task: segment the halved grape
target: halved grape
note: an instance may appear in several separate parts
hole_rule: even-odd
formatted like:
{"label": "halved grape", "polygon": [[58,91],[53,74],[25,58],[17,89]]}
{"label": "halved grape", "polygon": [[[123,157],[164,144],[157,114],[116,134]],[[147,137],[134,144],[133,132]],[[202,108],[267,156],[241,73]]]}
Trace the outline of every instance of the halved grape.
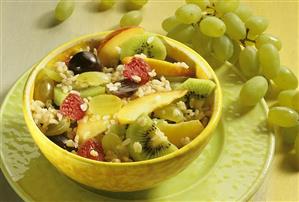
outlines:
{"label": "halved grape", "polygon": [[226,31],[227,35],[231,37],[233,39],[239,41],[237,40],[244,39],[246,36],[246,29],[245,25],[242,21],[235,13],[229,12],[230,13],[226,13],[223,17],[223,22],[225,23],[226,27]]}
{"label": "halved grape", "polygon": [[51,100],[53,99],[54,85],[54,81],[50,79],[46,78],[39,80],[35,83],[34,96],[34,100],[39,100],[45,103],[46,103],[47,100]]}
{"label": "halved grape", "polygon": [[290,108],[281,106],[277,107],[274,107],[269,110],[268,117],[268,121],[273,124],[282,127],[291,127],[295,126],[299,124],[299,117],[298,113],[294,110]]}
{"label": "halved grape", "polygon": [[249,7],[245,5],[240,3],[239,7],[233,12],[236,13],[240,18],[243,22],[246,22],[248,18],[252,16],[252,12],[250,8]]}
{"label": "halved grape", "polygon": [[219,37],[223,36],[226,30],[226,27],[223,21],[216,17],[212,16],[207,16],[201,21],[199,27],[200,25],[200,31],[204,34],[211,37]]}
{"label": "halved grape", "polygon": [[181,23],[177,20],[176,16],[171,16],[163,20],[162,24],[162,28],[167,32],[171,31],[174,28]]}
{"label": "halved grape", "polygon": [[224,35],[218,38],[214,38],[212,41],[212,49],[215,57],[219,60],[224,62],[225,61],[231,58],[233,54],[233,50],[234,50],[232,41],[226,36]]}
{"label": "halved grape", "polygon": [[115,134],[111,133],[104,135],[103,139],[102,140],[102,145],[105,152],[106,154],[109,151],[116,152],[117,150],[117,146],[121,144],[122,142],[119,136]]}
{"label": "halved grape", "polygon": [[260,34],[256,39],[256,40],[255,44],[256,48],[260,48],[263,44],[267,44],[270,43],[276,47],[278,51],[279,50],[280,50],[282,46],[280,39],[272,35],[263,33],[264,34]]}
{"label": "halved grape", "polygon": [[275,78],[280,70],[280,59],[278,51],[272,44],[264,44],[259,48],[258,53],[259,62],[262,74],[266,76],[269,79]]}
{"label": "halved grape", "polygon": [[192,25],[184,24],[179,24],[166,35],[171,38],[172,38],[181,42],[184,43],[190,42],[195,32],[195,30],[193,26]]}
{"label": "halved grape", "polygon": [[85,89],[80,89],[80,96],[84,98],[96,96],[101,94],[105,94],[106,89],[104,88],[106,87],[100,86],[90,86],[92,87],[83,88]]}
{"label": "halved grape", "polygon": [[278,96],[278,101],[279,105],[284,106],[290,107],[292,108],[293,106],[292,101],[293,103],[293,98],[295,95],[297,91],[295,90],[283,90],[285,91],[281,91]]}
{"label": "halved grape", "polygon": [[240,52],[239,59],[240,68],[244,76],[248,78],[252,77],[258,74],[259,70],[259,63],[257,55],[257,51],[254,47],[248,46],[247,46]]}
{"label": "halved grape", "polygon": [[142,15],[140,11],[134,10],[136,11],[132,11],[128,12],[122,16],[121,20],[120,21],[120,25],[121,27],[132,26],[136,26],[140,24],[142,20]]}
{"label": "halved grape", "polygon": [[258,35],[264,32],[268,26],[269,22],[268,21],[265,17],[259,16],[252,16],[248,18],[248,19],[245,23],[246,28],[250,29],[249,30],[248,34],[250,39],[253,39]]}
{"label": "halved grape", "polygon": [[89,112],[94,113],[92,114],[97,114],[101,116],[109,115],[113,115],[115,113],[119,111],[123,104],[123,103],[120,98],[116,97],[118,96],[103,94],[105,95],[100,95],[93,97],[92,98],[89,103],[89,109],[88,107]]}
{"label": "halved grape", "polygon": [[43,68],[41,71],[41,72],[51,79],[57,82],[61,82],[62,80],[62,78],[59,74],[59,73],[52,69],[48,68]]}
{"label": "halved grape", "polygon": [[296,76],[291,70],[284,66],[281,66],[279,71],[276,77],[274,78],[273,79],[274,83],[279,87],[277,88],[284,90],[289,89],[293,89],[297,88],[298,84],[298,80]]}
{"label": "halved grape", "polygon": [[180,122],[184,121],[184,115],[182,111],[175,106],[177,105],[171,104],[167,106],[156,110],[154,111],[154,115],[155,117],[167,120],[176,122]]}
{"label": "halved grape", "polygon": [[70,17],[74,10],[75,4],[73,0],[60,0],[55,9],[55,18],[58,20],[63,21]]}
{"label": "halved grape", "polygon": [[265,95],[267,91],[268,87],[268,83],[266,79],[264,77],[260,76],[255,76],[246,82],[243,86],[240,92],[240,100],[242,105],[247,106],[253,106],[257,104]]}
{"label": "halved grape", "polygon": [[186,24],[190,24],[198,22],[200,19],[202,14],[201,13],[201,8],[194,4],[187,4],[180,7],[176,10],[175,15],[177,19],[178,20],[182,23]]}
{"label": "halved grape", "polygon": [[94,71],[95,72],[86,72],[79,74],[75,82],[74,86],[76,89],[80,89],[85,88],[91,86],[97,86],[109,83],[111,81],[109,76],[106,74],[102,72],[98,72]]}
{"label": "halved grape", "polygon": [[49,136],[53,136],[60,135],[67,131],[70,127],[70,119],[69,119],[65,117],[63,117],[61,121],[58,122],[58,124],[51,124],[49,125],[47,131],[46,129],[45,135]]}
{"label": "halved grape", "polygon": [[185,0],[187,4],[196,4],[198,6],[203,10],[204,10],[210,5],[210,1],[208,0]]}
{"label": "halved grape", "polygon": [[235,10],[239,7],[239,2],[240,4],[239,0],[220,0],[215,2],[215,10],[220,13],[223,14],[234,11]]}

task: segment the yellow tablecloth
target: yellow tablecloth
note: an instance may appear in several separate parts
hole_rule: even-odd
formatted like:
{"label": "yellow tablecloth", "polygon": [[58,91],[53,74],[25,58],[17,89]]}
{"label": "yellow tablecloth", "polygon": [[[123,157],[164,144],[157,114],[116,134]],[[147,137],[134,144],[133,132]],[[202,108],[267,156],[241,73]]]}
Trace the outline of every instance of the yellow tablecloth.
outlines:
{"label": "yellow tablecloth", "polygon": [[[5,1],[1,1],[1,35],[2,39],[1,44],[3,52],[2,70],[3,74],[1,82],[2,87],[1,92],[1,99],[7,90],[19,75],[31,66],[49,51],[60,44],[71,39],[84,34],[115,28],[120,18],[123,11],[121,3],[114,9],[101,13],[97,12],[95,6],[87,2],[78,3],[75,11],[71,18],[64,22],[58,25],[53,24],[52,19],[53,9],[55,6],[55,1]],[[299,75],[298,59],[299,39],[299,28],[298,24],[299,14],[299,1],[281,0],[279,1],[255,0],[244,2],[253,8],[254,14],[266,16],[270,20],[270,25],[267,32],[277,36],[283,41],[283,47],[281,51],[281,59],[282,63],[291,68]],[[274,162],[265,182],[252,199],[254,201],[299,201],[299,173],[292,168],[286,157],[286,152],[280,151],[275,156]],[[173,14],[176,8],[183,4],[183,0],[151,0],[143,11],[144,19],[141,25],[152,32],[164,33],[161,28],[160,23],[163,19]],[[36,52],[27,51],[28,48]]]}

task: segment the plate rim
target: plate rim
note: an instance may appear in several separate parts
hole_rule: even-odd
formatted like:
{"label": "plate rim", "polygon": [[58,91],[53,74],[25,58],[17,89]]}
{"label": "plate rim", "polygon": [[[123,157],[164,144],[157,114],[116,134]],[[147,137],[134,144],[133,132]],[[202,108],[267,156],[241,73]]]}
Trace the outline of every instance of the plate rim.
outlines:
{"label": "plate rim", "polygon": [[[258,190],[261,186],[268,174],[273,160],[274,159],[275,147],[275,137],[274,132],[272,132],[269,138],[269,147],[267,153],[268,158],[265,162],[260,174],[249,188],[247,192],[236,201],[248,201]],[[3,160],[2,143],[2,134],[0,134],[1,136],[1,145],[0,158],[0,167],[3,174],[5,178],[8,182],[11,187],[22,200],[27,201],[35,201],[32,197],[23,190],[18,184],[19,183],[14,182],[8,172]],[[22,80],[27,78],[25,78],[29,73],[35,65],[34,65],[26,71],[20,76],[19,76],[14,84],[9,90],[4,99],[1,105],[0,110],[0,122],[2,126],[4,108],[3,108],[7,103],[9,98],[13,92],[17,87]],[[263,99],[261,104],[266,114],[267,113],[268,113],[269,108],[265,100]]]}

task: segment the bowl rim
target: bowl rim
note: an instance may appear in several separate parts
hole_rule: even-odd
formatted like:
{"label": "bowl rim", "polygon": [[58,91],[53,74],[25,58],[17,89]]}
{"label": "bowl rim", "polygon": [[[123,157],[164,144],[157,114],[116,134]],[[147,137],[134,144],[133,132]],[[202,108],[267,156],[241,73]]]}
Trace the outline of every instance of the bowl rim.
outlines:
{"label": "bowl rim", "polygon": [[[140,161],[128,162],[122,162],[116,163],[112,162],[98,161],[79,156],[79,155],[69,152],[62,148],[58,146],[42,133],[33,120],[30,108],[30,98],[32,86],[34,86],[34,82],[36,77],[38,73],[49,61],[62,52],[75,45],[81,42],[88,41],[97,38],[102,38],[113,31],[105,31],[103,32],[98,32],[81,36],[60,45],[53,50],[48,53],[43,59],[39,61],[37,65],[33,67],[26,81],[25,86],[23,92],[23,113],[25,117],[26,125],[33,130],[38,133],[41,139],[43,139],[50,144],[55,145],[55,148],[69,156],[85,163],[97,165],[117,167],[129,167],[146,165],[159,163],[164,161],[165,162],[167,161],[183,155],[194,148],[195,148],[203,141],[207,141],[211,136],[212,131],[216,128],[220,120],[222,112],[222,92],[219,80],[214,71],[205,59],[204,59],[196,52],[192,49],[185,45],[177,41],[162,35],[154,33],[156,35],[160,37],[166,41],[170,42],[178,48],[183,49],[192,54],[196,60],[201,61],[201,65],[204,65],[213,80],[216,84],[216,88],[213,102],[213,106],[212,115],[207,126],[203,130],[198,136],[189,143],[183,147],[178,150],[167,155],[152,159]],[[31,129],[29,130],[31,137],[32,135]],[[39,147],[34,138],[33,138],[37,146]]]}

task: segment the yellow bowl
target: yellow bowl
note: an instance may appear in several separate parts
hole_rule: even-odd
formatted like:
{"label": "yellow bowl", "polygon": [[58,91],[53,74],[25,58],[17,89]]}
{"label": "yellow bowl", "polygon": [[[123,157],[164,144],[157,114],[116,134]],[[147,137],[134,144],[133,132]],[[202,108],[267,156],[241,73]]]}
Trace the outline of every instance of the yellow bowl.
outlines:
{"label": "yellow bowl", "polygon": [[168,53],[177,54],[178,58],[186,59],[187,56],[188,63],[194,63],[196,67],[196,73],[197,77],[208,77],[215,81],[217,86],[213,101],[212,116],[206,128],[190,143],[177,151],[162,157],[144,161],[125,163],[113,163],[96,161],[81,157],[65,150],[61,148],[47,138],[39,129],[34,122],[30,109],[30,104],[33,98],[34,85],[37,74],[49,61],[70,48],[82,43],[95,39],[99,40],[105,36],[108,32],[102,32],[81,37],[66,43],[60,46],[48,54],[31,72],[25,87],[23,97],[23,109],[26,123],[35,142],[48,160],[59,170],[72,179],[82,184],[98,189],[110,191],[117,191],[126,192],[146,189],[154,186],[161,182],[170,178],[176,175],[186,168],[192,161],[196,159],[211,137],[212,133],[219,121],[222,109],[222,95],[219,82],[214,72],[207,62],[199,55],[195,51],[180,43],[164,36],[159,36],[167,44]]}

